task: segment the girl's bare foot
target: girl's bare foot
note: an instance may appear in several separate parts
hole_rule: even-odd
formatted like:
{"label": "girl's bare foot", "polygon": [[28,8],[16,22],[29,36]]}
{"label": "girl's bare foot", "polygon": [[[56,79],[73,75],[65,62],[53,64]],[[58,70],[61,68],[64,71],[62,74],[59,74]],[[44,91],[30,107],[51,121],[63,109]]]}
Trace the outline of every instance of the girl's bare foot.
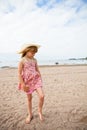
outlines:
{"label": "girl's bare foot", "polygon": [[33,118],[33,116],[29,116],[28,114],[28,117],[26,119],[26,124],[29,124]]}
{"label": "girl's bare foot", "polygon": [[42,122],[44,120],[43,117],[42,113],[39,112],[39,117]]}

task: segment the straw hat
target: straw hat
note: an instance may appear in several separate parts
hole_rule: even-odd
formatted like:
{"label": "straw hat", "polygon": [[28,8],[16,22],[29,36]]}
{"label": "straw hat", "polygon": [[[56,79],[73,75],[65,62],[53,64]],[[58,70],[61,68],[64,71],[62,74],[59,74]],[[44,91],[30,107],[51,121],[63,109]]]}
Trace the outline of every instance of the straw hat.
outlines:
{"label": "straw hat", "polygon": [[23,44],[21,48],[18,52],[18,54],[20,54],[24,52],[26,48],[33,46],[37,47],[37,49],[40,48],[40,45],[34,44]]}

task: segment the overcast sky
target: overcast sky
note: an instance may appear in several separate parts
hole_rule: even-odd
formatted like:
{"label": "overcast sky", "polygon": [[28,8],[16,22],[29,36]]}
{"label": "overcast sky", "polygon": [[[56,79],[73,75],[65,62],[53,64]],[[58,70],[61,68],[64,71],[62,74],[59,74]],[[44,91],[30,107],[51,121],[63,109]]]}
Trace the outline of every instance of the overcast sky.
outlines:
{"label": "overcast sky", "polygon": [[42,46],[39,51],[39,55],[44,56],[64,58],[77,57],[87,57],[87,0],[0,0],[0,52],[11,52],[16,53],[16,51],[20,48],[22,44],[26,43],[30,43],[32,42],[40,44]]}

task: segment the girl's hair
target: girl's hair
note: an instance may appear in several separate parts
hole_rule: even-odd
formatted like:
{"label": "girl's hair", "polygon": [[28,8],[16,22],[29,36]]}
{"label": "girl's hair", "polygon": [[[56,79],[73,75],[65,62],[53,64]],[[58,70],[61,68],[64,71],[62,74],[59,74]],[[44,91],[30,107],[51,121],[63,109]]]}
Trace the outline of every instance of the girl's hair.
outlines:
{"label": "girl's hair", "polygon": [[27,47],[23,52],[21,56],[22,57],[24,57],[28,51],[35,52],[35,54],[38,50],[39,49],[35,46],[29,46],[31,47]]}

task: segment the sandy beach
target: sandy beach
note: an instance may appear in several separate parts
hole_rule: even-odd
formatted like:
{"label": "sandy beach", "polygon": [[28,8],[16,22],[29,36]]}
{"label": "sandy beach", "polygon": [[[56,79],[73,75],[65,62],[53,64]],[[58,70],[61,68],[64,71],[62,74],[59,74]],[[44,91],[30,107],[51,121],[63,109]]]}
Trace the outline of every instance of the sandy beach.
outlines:
{"label": "sandy beach", "polygon": [[63,66],[57,65],[53,66],[45,66],[39,67],[42,75],[43,83],[43,87],[45,94],[45,100],[43,110],[44,120],[45,118],[44,122],[39,121],[38,110],[38,98],[36,92],[33,93],[33,115],[34,117],[30,124],[25,124],[25,119],[28,113],[27,112],[27,100],[26,95],[23,91],[19,91],[17,86],[18,86],[17,68],[0,68],[0,130],[87,130],[87,65],[74,65],[70,66],[66,65]]}

